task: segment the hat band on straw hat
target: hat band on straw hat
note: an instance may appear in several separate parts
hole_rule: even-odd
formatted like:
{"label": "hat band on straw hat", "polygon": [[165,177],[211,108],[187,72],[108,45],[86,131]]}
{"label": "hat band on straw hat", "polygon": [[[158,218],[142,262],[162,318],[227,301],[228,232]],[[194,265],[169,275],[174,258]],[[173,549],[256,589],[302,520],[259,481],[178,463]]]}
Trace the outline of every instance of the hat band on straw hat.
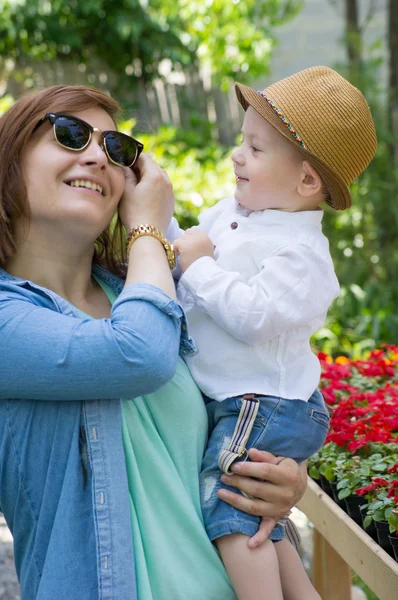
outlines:
{"label": "hat band on straw hat", "polygon": [[292,134],[294,138],[298,141],[303,148],[306,149],[304,142],[297,132],[293,127],[288,120],[283,114],[282,112],[270,98],[261,91],[256,92],[265,99],[278,116],[287,127]]}

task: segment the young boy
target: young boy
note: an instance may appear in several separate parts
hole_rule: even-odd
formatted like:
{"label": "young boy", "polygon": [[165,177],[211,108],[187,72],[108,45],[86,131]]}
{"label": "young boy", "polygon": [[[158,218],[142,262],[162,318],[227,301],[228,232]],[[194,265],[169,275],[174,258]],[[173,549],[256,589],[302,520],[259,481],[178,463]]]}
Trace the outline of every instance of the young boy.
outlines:
{"label": "young boy", "polygon": [[218,499],[217,491],[232,481],[229,469],[233,462],[247,458],[247,450],[253,447],[302,462],[317,451],[324,442],[330,420],[319,390],[320,364],[310,348],[310,336],[324,324],[328,307],[340,291],[326,239],[321,230],[322,210],[318,207],[324,200],[335,209],[345,209],[352,205],[348,186],[367,166],[375,153],[377,142],[372,118],[365,99],[359,91],[333,70],[325,67],[311,67],[257,92],[241,84],[236,84],[237,97],[245,112],[242,145],[231,154],[237,183],[234,198],[228,198],[201,214],[199,228],[190,229],[174,242],[183,274],[179,284],[179,296],[187,315],[190,331],[198,346],[198,354],[187,362],[192,374],[205,396],[210,421],[210,435],[201,475],[202,508],[207,532],[220,552],[239,600],[308,600],[319,599],[291,545],[284,539],[284,522],[277,524],[264,544],[253,551],[248,548],[246,539],[257,531],[260,520],[237,510]]}

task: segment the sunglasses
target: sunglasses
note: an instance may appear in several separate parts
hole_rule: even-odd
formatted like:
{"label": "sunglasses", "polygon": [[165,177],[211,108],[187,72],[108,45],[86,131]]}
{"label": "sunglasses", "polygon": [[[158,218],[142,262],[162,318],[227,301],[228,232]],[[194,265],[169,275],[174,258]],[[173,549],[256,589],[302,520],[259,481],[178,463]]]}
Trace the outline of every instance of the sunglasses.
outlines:
{"label": "sunglasses", "polygon": [[73,151],[82,151],[89,145],[93,132],[97,131],[101,133],[102,141],[101,147],[105,153],[109,161],[116,165],[123,167],[132,167],[145,147],[137,140],[120,132],[112,130],[103,131],[93,127],[85,121],[73,116],[56,112],[54,113],[48,113],[40,120],[35,129],[39,127],[41,123],[48,119],[53,126],[54,135],[57,142],[63,147]]}

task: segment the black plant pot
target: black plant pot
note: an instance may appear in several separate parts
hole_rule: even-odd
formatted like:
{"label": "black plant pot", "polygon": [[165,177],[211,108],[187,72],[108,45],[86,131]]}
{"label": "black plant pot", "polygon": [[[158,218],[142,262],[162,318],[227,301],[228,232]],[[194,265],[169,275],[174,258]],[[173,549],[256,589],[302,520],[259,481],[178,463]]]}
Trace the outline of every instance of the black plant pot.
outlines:
{"label": "black plant pot", "polygon": [[366,511],[360,511],[362,522],[362,527],[367,534],[377,543],[379,543],[378,540],[376,528],[375,523],[373,519],[367,528],[365,528],[363,524],[364,520],[366,517]]}
{"label": "black plant pot", "polygon": [[375,521],[376,528],[378,541],[379,545],[391,556],[394,557],[393,549],[390,542],[389,529],[389,525],[387,521]]}
{"label": "black plant pot", "polygon": [[330,496],[332,496],[332,490],[331,485],[329,481],[326,477],[322,476],[321,476],[319,480],[320,487]]}
{"label": "black plant pot", "polygon": [[363,497],[355,495],[351,495],[344,499],[345,500],[346,510],[348,514],[356,523],[362,527],[362,512],[359,507],[366,503],[366,501]]}
{"label": "black plant pot", "polygon": [[393,550],[395,560],[398,562],[398,535],[389,535],[389,539],[391,546]]}
{"label": "black plant pot", "polygon": [[337,504],[345,511],[346,508],[344,500],[339,499],[338,497],[338,493],[337,486],[336,482],[330,482],[330,484],[332,491],[332,496],[336,504]]}

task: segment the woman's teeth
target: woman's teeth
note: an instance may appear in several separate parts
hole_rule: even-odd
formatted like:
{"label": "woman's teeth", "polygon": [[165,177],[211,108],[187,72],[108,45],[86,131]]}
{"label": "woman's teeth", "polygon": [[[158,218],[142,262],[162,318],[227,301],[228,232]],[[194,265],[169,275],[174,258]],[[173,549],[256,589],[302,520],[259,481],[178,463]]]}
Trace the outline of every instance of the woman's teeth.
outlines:
{"label": "woman's teeth", "polygon": [[91,189],[97,191],[102,195],[103,190],[102,186],[96,183],[86,180],[74,180],[70,182],[69,181],[69,185],[73,187],[81,187]]}

